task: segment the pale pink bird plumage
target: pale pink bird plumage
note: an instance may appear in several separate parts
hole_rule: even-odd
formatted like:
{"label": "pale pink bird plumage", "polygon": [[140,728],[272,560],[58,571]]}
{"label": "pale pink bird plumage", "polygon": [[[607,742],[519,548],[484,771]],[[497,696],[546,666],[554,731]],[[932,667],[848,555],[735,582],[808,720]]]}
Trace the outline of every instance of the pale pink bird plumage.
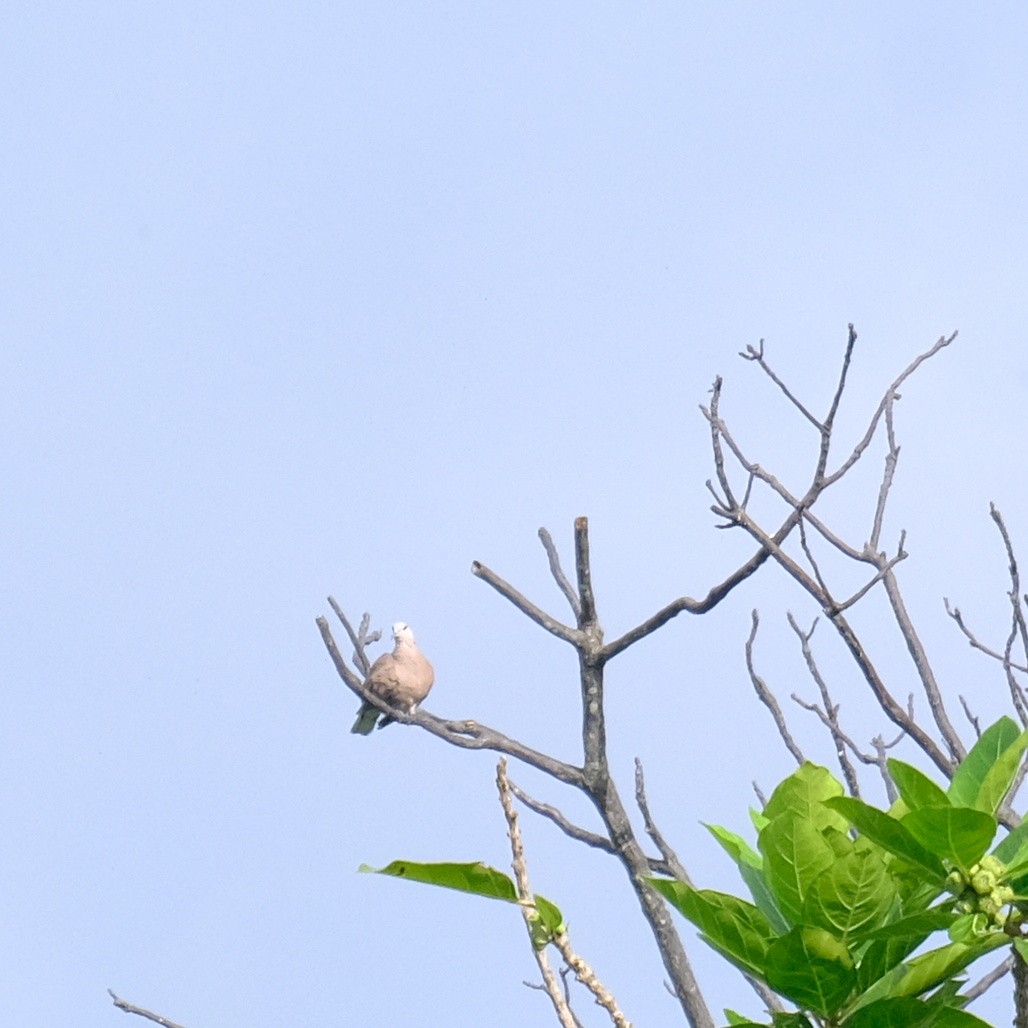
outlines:
{"label": "pale pink bird plumage", "polygon": [[[396,622],[392,627],[394,650],[375,659],[364,684],[366,688],[390,705],[412,714],[429,692],[434,682],[434,668],[418,648],[412,630],[405,622]],[[368,736],[380,720],[379,728],[394,720],[366,700],[361,706],[351,732]]]}

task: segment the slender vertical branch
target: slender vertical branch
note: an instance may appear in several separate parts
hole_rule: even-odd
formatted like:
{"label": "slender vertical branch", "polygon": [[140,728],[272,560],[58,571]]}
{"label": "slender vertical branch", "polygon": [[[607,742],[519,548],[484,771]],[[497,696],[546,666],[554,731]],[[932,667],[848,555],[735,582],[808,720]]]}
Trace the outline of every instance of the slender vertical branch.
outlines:
{"label": "slender vertical branch", "polygon": [[753,658],[753,648],[759,625],[759,614],[755,608],[751,614],[751,629],[744,648],[747,669],[752,683],[759,699],[770,711],[778,732],[786,747],[800,766],[806,758],[792,737],[777,699],[756,670]]}
{"label": "slender vertical branch", "polygon": [[907,611],[894,573],[890,569],[883,577],[886,592],[898,626],[922,683],[932,716],[949,751],[954,765],[960,762],[966,754],[966,750],[948,716],[938,683],[924,647]]}
{"label": "slender vertical branch", "polygon": [[576,1028],[576,1019],[573,1014],[547,958],[546,950],[535,945],[533,938],[533,928],[538,916],[534,895],[530,888],[518,820],[506,771],[506,760],[501,757],[497,765],[496,781],[502,807],[507,823],[513,858],[512,865],[514,871],[519,904],[523,915],[531,946],[544,983],[544,988],[552,1003],[562,1028]]}
{"label": "slender vertical branch", "polygon": [[578,582],[578,594],[580,601],[579,628],[598,628],[598,626],[591,576],[588,531],[588,518],[578,517],[575,521],[575,538],[576,570]]}
{"label": "slender vertical branch", "polygon": [[582,614],[580,601],[571,584],[564,573],[557,550],[551,535],[545,527],[541,527],[538,531],[538,535],[546,553],[551,573],[557,585],[567,600],[577,622],[581,619]]}

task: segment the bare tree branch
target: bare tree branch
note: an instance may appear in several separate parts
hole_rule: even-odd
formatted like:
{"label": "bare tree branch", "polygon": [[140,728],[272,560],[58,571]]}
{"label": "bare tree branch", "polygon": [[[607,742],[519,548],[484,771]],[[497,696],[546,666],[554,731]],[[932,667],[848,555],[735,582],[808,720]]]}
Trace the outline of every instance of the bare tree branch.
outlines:
{"label": "bare tree branch", "polygon": [[764,358],[764,346],[765,340],[761,337],[758,349],[748,344],[745,353],[740,352],[739,356],[745,360],[752,361],[758,364],[796,408],[820,433],[823,429],[823,425],[794,395],[785,384],[768,365]]}
{"label": "bare tree branch", "polygon": [[609,838],[591,831],[573,823],[557,808],[536,799],[522,789],[515,783],[511,781],[510,786],[513,794],[524,806],[555,824],[568,837],[591,847],[613,854],[614,847]]}
{"label": "bare tree branch", "polygon": [[1011,606],[1011,626],[1004,652],[1004,666],[1012,699],[1024,723],[1026,703],[1024,693],[1014,675],[1012,668],[1012,651],[1015,640],[1020,639],[1023,651],[1028,658],[1028,629],[1021,603],[1020,578],[1018,565],[1008,531],[1002,516],[994,504],[990,504],[990,515],[1000,532],[1007,553],[1011,588],[1009,595]]}
{"label": "bare tree branch", "polygon": [[512,866],[514,871],[519,904],[524,918],[533,954],[539,967],[546,991],[563,1028],[576,1028],[576,1021],[569,1004],[549,964],[544,947],[537,947],[533,940],[533,930],[538,914],[534,895],[530,889],[517,815],[514,807],[506,772],[506,761],[502,756],[498,762],[496,781],[502,808],[507,822],[513,857]]}
{"label": "bare tree branch", "polygon": [[970,1002],[978,998],[1011,971],[1013,964],[1013,957],[1009,956],[991,971],[982,977],[979,981],[965,989],[962,994]]}
{"label": "bare tree branch", "polygon": [[480,562],[474,561],[472,565],[472,573],[490,585],[533,621],[552,634],[573,645],[578,645],[578,632],[547,614],[536,606],[513,587]]}
{"label": "bare tree branch", "polygon": [[580,620],[582,615],[581,602],[573,587],[563,571],[557,550],[550,533],[544,526],[538,530],[538,535],[546,552],[551,573],[556,583],[568,601],[577,624]]}
{"label": "bare tree branch", "polygon": [[365,652],[367,645],[377,642],[381,637],[381,631],[376,631],[369,634],[370,620],[370,614],[365,613],[362,617],[358,631],[355,632],[349,620],[333,596],[328,596],[328,602],[343,625],[354,647],[353,661],[365,679],[370,671],[371,663]]}
{"label": "bare tree branch", "polygon": [[609,660],[637,642],[656,631],[679,614],[684,612],[699,615],[710,611],[736,587],[767,561],[769,554],[763,550],[759,550],[744,564],[718,585],[714,586],[701,601],[686,597],[676,599],[636,627],[604,647],[602,657],[604,661]]}
{"label": "bare tree branch", "polygon": [[668,870],[667,874],[688,885],[692,885],[691,879],[674,850],[666,840],[656,825],[651,815],[645,791],[645,784],[642,764],[638,756],[635,760],[635,796],[637,804],[643,816],[646,830],[658,849]]}
{"label": "bare tree branch", "polygon": [[135,1006],[120,998],[111,989],[107,989],[108,993],[111,997],[116,1007],[126,1012],[138,1015],[166,1028],[184,1028],[181,1025],[153,1012],[140,1007]]}
{"label": "bare tree branch", "polygon": [[816,619],[808,632],[804,633],[796,621],[791,612],[787,612],[787,620],[800,642],[802,653],[809,672],[818,688],[824,707],[824,721],[834,743],[837,759],[846,781],[850,794],[856,797],[860,796],[859,785],[855,770],[847,755],[846,749],[848,743],[852,749],[856,749],[841,729],[838,720],[838,705],[832,703],[828,688],[815,659],[810,644],[810,640],[816,627]]}
{"label": "bare tree branch", "polygon": [[747,669],[752,683],[759,699],[770,711],[778,732],[786,747],[799,765],[803,764],[806,758],[790,734],[784,715],[776,698],[763,679],[756,671],[753,659],[753,646],[759,625],[759,614],[755,608],[751,614],[751,629],[745,645],[745,657]]}
{"label": "bare tree branch", "polygon": [[823,485],[827,487],[840,479],[854,466],[869,446],[887,406],[892,403],[899,387],[908,378],[925,362],[957,338],[958,333],[954,332],[950,337],[942,337],[929,349],[918,356],[893,382],[887,390],[870,422],[864,435],[847,458],[836,471],[826,476]]}
{"label": "bare tree branch", "polygon": [[584,517],[577,517],[574,524],[575,537],[576,571],[578,582],[578,592],[581,608],[579,615],[579,628],[584,631],[592,630],[598,636],[595,640],[597,644],[602,643],[602,630],[599,626],[591,580],[591,572],[588,535],[588,520]]}
{"label": "bare tree branch", "polygon": [[932,716],[951,755],[951,768],[966,756],[966,750],[948,717],[942,695],[926,652],[906,609],[894,572],[890,569],[884,573],[883,581],[888,598],[909,653],[919,674]]}
{"label": "bare tree branch", "polygon": [[[982,643],[965,623],[962,613],[959,608],[952,607],[948,598],[944,598],[944,605],[947,613],[955,623],[968,641],[970,646],[1006,665],[1006,655],[990,648]],[[1028,674],[1028,665],[1019,664],[1010,660],[1008,667]]]}

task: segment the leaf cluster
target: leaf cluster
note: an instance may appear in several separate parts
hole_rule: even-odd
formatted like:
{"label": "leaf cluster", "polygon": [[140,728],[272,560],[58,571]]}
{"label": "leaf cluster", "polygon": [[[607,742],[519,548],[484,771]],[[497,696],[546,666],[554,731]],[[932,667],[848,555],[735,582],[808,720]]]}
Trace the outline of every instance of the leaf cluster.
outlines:
{"label": "leaf cluster", "polygon": [[[988,854],[998,828],[997,812],[1010,787],[1028,742],[1012,719],[1004,718],[984,732],[944,790],[911,765],[891,759],[888,768],[901,798],[886,812],[849,796],[827,769],[806,762],[776,788],[763,811],[751,815],[758,833],[756,849],[722,826],[707,826],[738,867],[752,901],[668,879],[651,878],[653,886],[700,929],[702,938],[738,968],[796,1006],[796,1012],[772,1014],[774,1028],[812,1028],[813,1024],[854,1028],[968,1028],[986,1023],[964,1010],[958,975],[982,955],[1012,942],[1021,948],[1020,925],[1028,903],[1028,827],[1019,826]],[[756,1027],[757,1023],[728,1010],[729,1025]],[[949,934],[943,944],[923,949],[941,931]]]}

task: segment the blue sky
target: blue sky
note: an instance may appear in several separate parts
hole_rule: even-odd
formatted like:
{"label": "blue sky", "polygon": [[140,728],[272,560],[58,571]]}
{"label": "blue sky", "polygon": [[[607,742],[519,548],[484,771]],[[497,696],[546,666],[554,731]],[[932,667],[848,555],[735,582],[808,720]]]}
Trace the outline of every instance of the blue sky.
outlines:
{"label": "blue sky", "polygon": [[[751,551],[743,539],[712,529],[708,433],[698,410],[716,373],[727,377],[722,410],[754,457],[800,488],[817,441],[739,351],[765,337],[773,365],[812,407],[825,409],[851,320],[861,334],[840,430],[851,443],[893,375],[943,333],[961,336],[907,385],[897,414],[902,454],[887,533],[910,532],[902,581],[950,695],[964,691],[988,717],[1003,709],[1000,676],[958,640],[940,601],[947,594],[996,641],[1005,633],[1005,559],[987,512],[995,500],[1017,540],[1028,540],[1022,450],[1026,371],[1028,16],[1019,5],[895,4],[195,4],[8,4],[0,37],[0,106],[3,128],[3,449],[0,796],[9,834],[0,868],[2,1005],[11,1024],[122,1025],[105,988],[194,1028],[306,1024],[501,1026],[548,1023],[520,922],[513,910],[354,872],[395,858],[510,861],[489,756],[456,752],[413,729],[350,737],[356,700],[339,685],[313,625],[330,592],[353,614],[410,622],[438,670],[432,712],[481,720],[572,760],[577,756],[575,659],[468,573],[478,558],[556,613],[564,613],[534,532],[547,525],[569,559],[573,517],[590,516],[599,614],[612,637],[682,592],[700,596]],[[644,759],[654,812],[700,884],[737,888],[701,820],[744,829],[753,778],[768,787],[791,768],[749,686],[741,653],[753,606],[762,609],[761,670],[782,694],[811,689],[783,613],[817,614],[780,572],[768,567],[712,616],[675,622],[610,668],[611,759],[629,797],[632,757]],[[524,829],[534,886],[565,909],[575,941],[639,1026],[677,1023],[656,953],[616,866],[526,816]],[[859,732],[880,731],[843,656],[822,625],[820,656]],[[712,1005],[759,1011],[746,988],[683,930]],[[867,534],[881,449],[867,475],[828,509],[858,543]],[[858,617],[902,694],[913,677],[877,600]],[[514,780],[594,827],[583,802],[512,766]],[[831,758],[813,725],[795,718],[813,758]],[[1010,1017],[1001,996],[982,1015]]]}

